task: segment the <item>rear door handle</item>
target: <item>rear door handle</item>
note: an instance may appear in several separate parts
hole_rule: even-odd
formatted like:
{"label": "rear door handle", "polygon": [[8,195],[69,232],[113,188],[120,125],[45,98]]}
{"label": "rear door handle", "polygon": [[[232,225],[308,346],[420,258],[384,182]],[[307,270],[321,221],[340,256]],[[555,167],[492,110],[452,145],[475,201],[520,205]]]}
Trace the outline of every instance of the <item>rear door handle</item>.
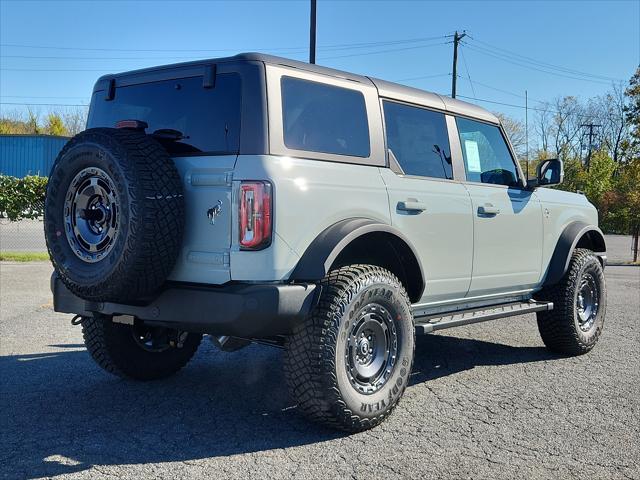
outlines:
{"label": "rear door handle", "polygon": [[483,215],[496,215],[500,213],[500,209],[496,207],[491,204],[488,203],[478,207],[478,214]]}
{"label": "rear door handle", "polygon": [[427,209],[427,205],[423,202],[411,200],[403,201],[397,203],[397,209],[403,211],[415,213],[421,213]]}

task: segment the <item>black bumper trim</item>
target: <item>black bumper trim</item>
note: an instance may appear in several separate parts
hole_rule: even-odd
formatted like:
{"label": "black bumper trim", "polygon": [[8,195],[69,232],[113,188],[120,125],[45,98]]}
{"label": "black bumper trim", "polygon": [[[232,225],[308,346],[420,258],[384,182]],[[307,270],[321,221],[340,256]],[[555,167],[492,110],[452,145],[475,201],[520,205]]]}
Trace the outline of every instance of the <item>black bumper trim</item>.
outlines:
{"label": "black bumper trim", "polygon": [[248,338],[256,338],[290,334],[295,325],[304,319],[314,305],[316,284],[254,284],[238,283],[218,287],[177,285],[168,287],[149,303],[144,305],[132,305],[113,303],[98,303],[85,301],[71,293],[54,272],[51,279],[51,287],[54,299],[54,311],[88,316],[96,313],[108,315],[131,315],[148,323],[217,335],[227,335]]}

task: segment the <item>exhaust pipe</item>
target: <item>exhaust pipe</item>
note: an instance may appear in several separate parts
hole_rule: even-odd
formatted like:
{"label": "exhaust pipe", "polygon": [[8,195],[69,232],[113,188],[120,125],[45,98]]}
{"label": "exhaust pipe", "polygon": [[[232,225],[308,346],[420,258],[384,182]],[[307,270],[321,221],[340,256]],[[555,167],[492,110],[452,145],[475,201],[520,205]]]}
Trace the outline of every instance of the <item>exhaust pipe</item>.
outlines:
{"label": "exhaust pipe", "polygon": [[227,352],[231,352],[239,350],[251,344],[251,341],[244,339],[236,337],[230,336],[215,336],[211,335],[210,337],[212,342],[216,346],[221,350]]}

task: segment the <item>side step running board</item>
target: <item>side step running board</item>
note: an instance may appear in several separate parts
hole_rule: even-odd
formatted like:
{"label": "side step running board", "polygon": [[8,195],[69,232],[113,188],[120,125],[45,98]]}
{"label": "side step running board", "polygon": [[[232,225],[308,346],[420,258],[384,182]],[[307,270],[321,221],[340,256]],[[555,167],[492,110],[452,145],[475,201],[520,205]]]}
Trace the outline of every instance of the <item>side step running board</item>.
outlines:
{"label": "side step running board", "polygon": [[417,318],[415,324],[415,330],[417,335],[424,334],[443,329],[502,318],[536,312],[541,311],[553,310],[553,302],[540,302],[531,300],[524,302],[517,302],[486,307],[431,316]]}

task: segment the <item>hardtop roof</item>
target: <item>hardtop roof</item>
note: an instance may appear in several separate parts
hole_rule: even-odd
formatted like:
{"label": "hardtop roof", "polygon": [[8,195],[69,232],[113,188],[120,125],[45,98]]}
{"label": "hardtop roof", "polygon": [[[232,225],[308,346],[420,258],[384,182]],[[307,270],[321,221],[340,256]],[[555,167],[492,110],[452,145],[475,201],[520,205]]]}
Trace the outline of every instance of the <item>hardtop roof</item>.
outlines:
{"label": "hardtop roof", "polygon": [[494,114],[479,106],[443,95],[375,78],[277,56],[253,52],[248,52],[226,57],[199,60],[165,65],[101,76],[96,85],[105,80],[149,73],[156,71],[222,63],[255,62],[298,69],[323,75],[345,79],[359,83],[375,86],[381,97],[412,103],[471,117],[497,124],[499,120]]}

